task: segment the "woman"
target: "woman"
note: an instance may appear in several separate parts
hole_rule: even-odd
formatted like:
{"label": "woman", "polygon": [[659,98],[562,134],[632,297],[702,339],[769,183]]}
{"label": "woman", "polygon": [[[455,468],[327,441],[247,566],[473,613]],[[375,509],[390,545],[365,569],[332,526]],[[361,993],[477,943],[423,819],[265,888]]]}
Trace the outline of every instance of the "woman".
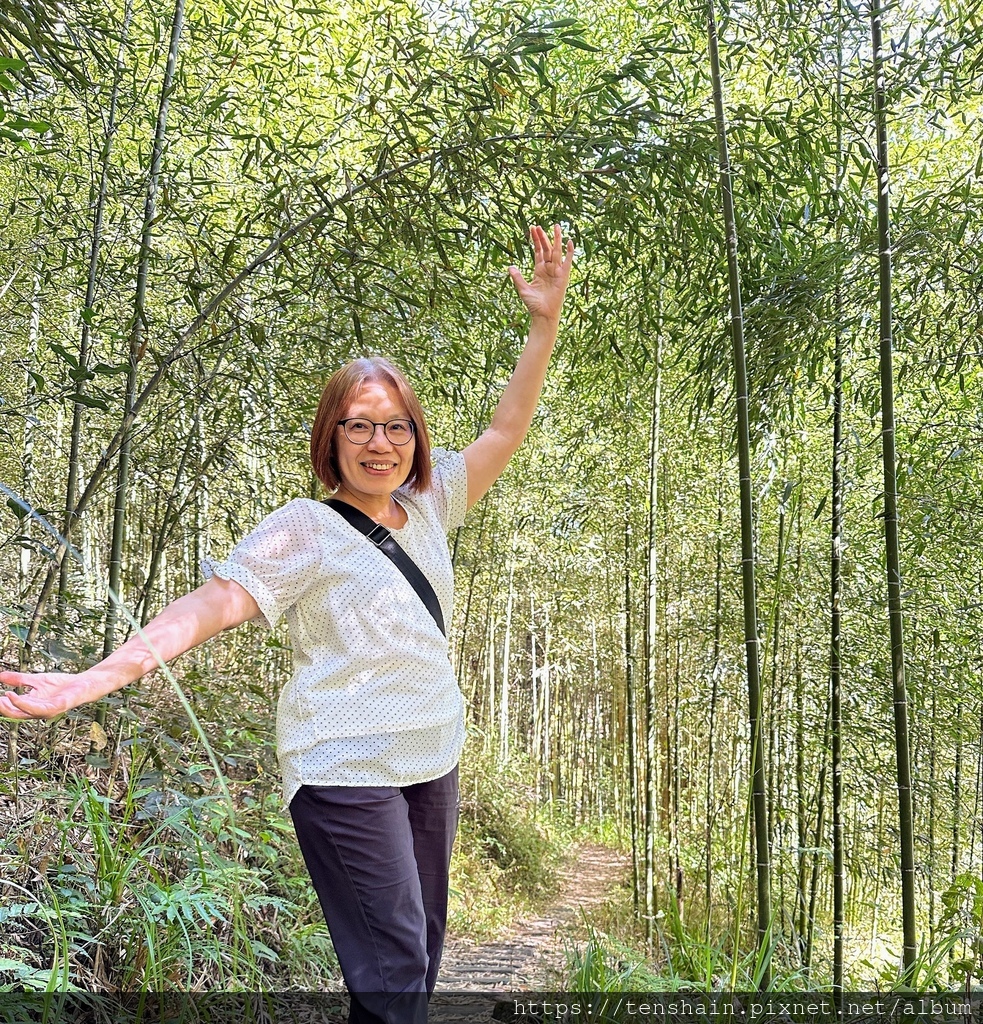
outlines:
{"label": "woman", "polygon": [[[312,431],[311,464],[328,491],[348,508],[297,498],[270,515],[222,562],[210,566],[206,584],[173,603],[105,660],[79,674],[1,672],[0,714],[14,719],[49,718],[112,692],[224,630],[257,617],[271,626],[286,614],[294,650],[294,673],[278,704],[277,741],[286,799],[352,998],[350,1020],[359,1024],[423,1022],[440,961],[446,917],[449,860],[457,823],[457,763],[464,736],[463,702],[450,665],[441,619],[450,622],[453,580],[445,532],[461,524],[465,512],[489,490],[525,437],[535,411],[553,348],[573,257],[573,245],[535,225],[530,231],[535,263],[530,282],[511,266],[514,287],[531,315],[529,338],[487,429],[461,453],[440,453],[432,468],[428,434],[419,402],[400,372],[384,359],[360,359],[338,370],[323,392]],[[388,528],[437,594],[435,608],[380,549],[377,526]],[[352,508],[368,517],[371,540],[345,520]]]}

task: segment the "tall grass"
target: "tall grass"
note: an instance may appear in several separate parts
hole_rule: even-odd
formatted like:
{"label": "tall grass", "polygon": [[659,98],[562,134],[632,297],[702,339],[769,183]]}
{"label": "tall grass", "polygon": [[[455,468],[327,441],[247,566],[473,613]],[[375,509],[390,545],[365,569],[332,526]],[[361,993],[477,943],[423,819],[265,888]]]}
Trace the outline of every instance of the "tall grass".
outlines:
{"label": "tall grass", "polygon": [[[586,942],[569,951],[562,987],[581,1002],[594,1006],[594,1020],[621,1021],[622,1004],[610,994],[630,992],[761,992],[766,956],[772,969],[770,990],[783,993],[829,989],[832,980],[804,970],[798,963],[796,949],[775,940],[773,931],[765,949],[735,947],[731,941],[735,927],[727,923],[719,940],[707,939],[703,928],[688,930],[674,900],[670,900],[659,917],[657,948],[645,949],[637,923],[624,918],[618,934],[606,934],[590,925]],[[850,965],[847,985],[857,991],[924,994],[967,989],[983,972],[983,942],[983,881],[974,875],[957,877],[943,897],[943,910],[935,940],[920,945],[912,971],[905,969],[899,950],[891,963],[879,966],[864,958]],[[600,916],[611,918],[603,909]]]}
{"label": "tall grass", "polygon": [[[84,718],[66,769],[64,753],[52,754],[50,726],[32,723],[23,728],[20,747],[31,764],[19,779],[22,815],[5,817],[8,826],[0,831],[0,991],[247,991],[340,988],[335,956],[277,787],[272,790],[268,748],[254,762],[241,749],[235,757],[221,753],[225,743],[220,725],[206,721],[220,763],[235,765],[240,778],[223,780],[235,809],[232,815],[206,761],[197,759],[194,739],[174,730],[175,721],[158,707],[146,713],[164,716],[156,723],[132,712],[129,734],[105,768],[93,769],[81,751],[88,744]],[[479,939],[505,930],[515,915],[552,891],[553,867],[566,849],[562,830],[528,804],[522,769],[464,764],[461,835],[453,870],[452,929]],[[0,815],[12,779],[0,776]],[[179,737],[166,760],[168,729]],[[55,729],[72,730],[71,719]]]}
{"label": "tall grass", "polygon": [[[16,901],[8,898],[13,886],[5,880],[0,947],[0,988],[132,990],[205,989],[253,990],[285,983],[295,957],[285,962],[281,951],[296,953],[306,931],[322,959],[332,960],[309,921],[317,912],[305,886],[292,888],[280,882],[277,861],[287,862],[288,827],[267,818],[265,832],[274,841],[244,857],[237,833],[252,833],[257,817],[241,811],[236,826],[231,823],[224,804],[209,795],[193,798],[132,784],[115,800],[84,777],[70,784],[66,809],[61,816],[44,811],[46,829],[41,833],[27,824],[0,839],[0,860],[10,863],[16,858],[28,867],[26,884],[18,884]],[[259,811],[265,819],[271,808]]]}

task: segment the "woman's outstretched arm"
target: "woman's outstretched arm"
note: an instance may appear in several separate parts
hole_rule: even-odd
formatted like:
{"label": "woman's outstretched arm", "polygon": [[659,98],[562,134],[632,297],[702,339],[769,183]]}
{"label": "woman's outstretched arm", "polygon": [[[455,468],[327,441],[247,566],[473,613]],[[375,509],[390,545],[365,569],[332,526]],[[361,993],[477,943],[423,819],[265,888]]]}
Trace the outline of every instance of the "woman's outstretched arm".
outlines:
{"label": "woman's outstretched arm", "polygon": [[[0,693],[0,715],[13,719],[52,718],[81,704],[96,700],[138,679],[158,666],[158,657],[166,662],[195,647],[221,632],[257,616],[260,610],[251,595],[237,583],[213,577],[202,586],[171,603],[143,628],[143,636],[135,635],[100,663],[77,674],[0,672],[0,683],[9,689]],[[30,692],[22,694],[13,693],[14,687],[28,687]]]}
{"label": "woman's outstretched arm", "polygon": [[528,339],[511,378],[496,408],[489,427],[463,451],[467,470],[467,507],[471,507],[490,489],[526,436],[535,413],[558,332],[560,314],[572,267],[574,247],[571,239],[564,246],[559,225],[554,225],[552,239],[543,228],[537,225],[531,228],[530,235],[534,251],[534,268],[531,281],[526,281],[516,267],[509,267],[512,281],[531,318]]}

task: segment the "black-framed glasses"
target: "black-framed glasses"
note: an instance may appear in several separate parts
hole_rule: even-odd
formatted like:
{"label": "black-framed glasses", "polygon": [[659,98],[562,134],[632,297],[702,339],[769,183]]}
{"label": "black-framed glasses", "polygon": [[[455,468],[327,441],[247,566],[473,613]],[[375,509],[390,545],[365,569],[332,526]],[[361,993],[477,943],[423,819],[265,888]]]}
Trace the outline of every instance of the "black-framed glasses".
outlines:
{"label": "black-framed glasses", "polygon": [[413,421],[406,419],[395,419],[382,423],[371,421],[364,418],[354,417],[338,421],[338,425],[342,426],[349,441],[357,445],[367,444],[374,436],[376,427],[382,426],[387,438],[392,444],[398,446],[407,444],[414,437],[415,427]]}

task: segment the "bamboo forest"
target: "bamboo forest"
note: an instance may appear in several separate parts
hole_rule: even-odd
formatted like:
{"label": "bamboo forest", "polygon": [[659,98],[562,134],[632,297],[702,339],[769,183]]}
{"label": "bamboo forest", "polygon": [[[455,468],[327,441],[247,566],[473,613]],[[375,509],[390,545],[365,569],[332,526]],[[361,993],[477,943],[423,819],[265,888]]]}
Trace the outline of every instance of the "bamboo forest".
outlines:
{"label": "bamboo forest", "polygon": [[[843,991],[972,989],[983,975],[983,402],[983,272],[976,262],[983,220],[983,9],[977,0],[448,0],[0,0],[0,669],[73,672],[94,664],[203,578],[202,561],[222,558],[270,512],[296,497],[323,498],[308,452],[321,387],[347,359],[381,353],[401,367],[421,398],[436,446],[460,451],[486,427],[530,327],[507,270],[530,267],[529,226],[559,224],[576,249],[557,345],[529,436],[497,484],[448,538],[457,584],[449,647],[467,718],[448,936],[477,944],[507,935],[513,922],[547,903],[581,850],[603,846],[621,858],[618,885],[568,940],[560,989]],[[275,702],[292,669],[284,626],[230,630],[115,694],[48,721],[0,721],[0,991],[321,990],[341,985],[336,958],[283,801],[275,753]]]}

